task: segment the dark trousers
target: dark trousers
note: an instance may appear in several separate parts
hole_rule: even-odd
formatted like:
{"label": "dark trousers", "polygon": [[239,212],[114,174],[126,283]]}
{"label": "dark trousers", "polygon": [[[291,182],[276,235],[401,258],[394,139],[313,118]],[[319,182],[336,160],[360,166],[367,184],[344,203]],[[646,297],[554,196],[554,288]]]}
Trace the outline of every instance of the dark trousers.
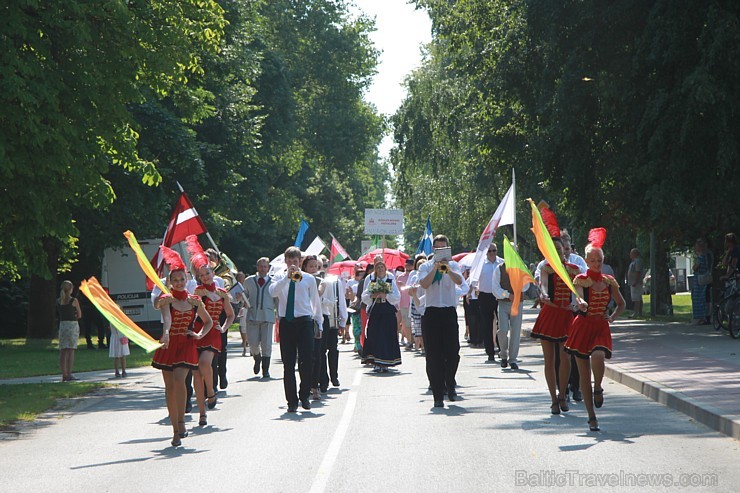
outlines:
{"label": "dark trousers", "polygon": [[479,301],[476,299],[469,299],[468,308],[466,312],[469,328],[469,343],[476,345],[483,344],[482,334],[480,328],[481,325],[480,320],[480,314]]}
{"label": "dark trousers", "polygon": [[[312,353],[314,345],[314,321],[309,317],[300,317],[289,322],[284,318],[280,318],[280,343],[281,357],[284,367],[284,376],[283,380],[286,399],[288,406],[297,406],[298,400],[308,398],[310,391],[310,385],[312,365]],[[297,390],[295,373],[296,359],[298,359],[298,368],[300,379],[300,388]]]}
{"label": "dark trousers", "polygon": [[489,357],[493,357],[495,353],[494,336],[496,329],[495,324],[498,305],[498,301],[492,293],[479,292],[478,303],[480,317],[480,326],[481,334],[485,350]]}
{"label": "dark trousers", "polygon": [[311,388],[325,388],[329,385],[323,383],[323,372],[325,372],[326,364],[326,359],[327,343],[329,328],[329,317],[324,315],[322,329],[322,335],[321,339],[314,338],[311,379]]}
{"label": "dark trousers", "polygon": [[[338,328],[329,328],[327,340],[326,341],[327,357],[322,359],[321,388],[328,388],[330,379],[333,381],[338,379],[338,362],[339,358],[338,343]],[[327,362],[328,364],[328,372],[327,369]]]}
{"label": "dark trousers", "polygon": [[188,371],[186,378],[186,401],[188,404],[191,400],[193,395],[194,390],[192,384],[193,379],[192,372],[193,371]]}
{"label": "dark trousers", "polygon": [[88,346],[92,346],[92,341],[93,329],[96,333],[99,346],[103,346],[105,343],[106,335],[109,340],[108,329],[108,325],[107,323],[98,310],[93,307],[87,311],[82,319],[82,324],[86,341]]}
{"label": "dark trousers", "polygon": [[422,335],[426,352],[426,370],[432,389],[435,400],[442,400],[446,390],[454,390],[456,373],[459,363],[459,329],[456,309],[452,307],[427,307],[425,313],[422,317],[421,322]]}

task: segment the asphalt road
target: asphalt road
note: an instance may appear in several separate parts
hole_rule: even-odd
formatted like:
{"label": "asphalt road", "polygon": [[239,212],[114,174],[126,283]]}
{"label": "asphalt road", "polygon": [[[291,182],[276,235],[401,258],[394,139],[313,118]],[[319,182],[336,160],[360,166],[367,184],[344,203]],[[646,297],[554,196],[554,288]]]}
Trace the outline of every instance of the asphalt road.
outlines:
{"label": "asphalt road", "polygon": [[273,354],[272,381],[260,381],[251,372],[251,358],[240,358],[241,350],[233,344],[229,359],[230,386],[221,394],[217,408],[209,413],[209,426],[197,427],[197,408],[188,421],[189,435],[178,449],[170,446],[171,433],[164,404],[161,375],[151,368],[133,369],[124,385],[81,400],[69,410],[50,412],[34,424],[0,436],[0,491],[203,491],[318,492],[391,491],[534,491],[604,489],[619,491],[736,491],[740,480],[740,444],[611,380],[605,380],[605,405],[598,414],[602,432],[588,432],[583,404],[572,404],[570,413],[551,416],[538,343],[524,339],[519,372],[486,363],[482,351],[463,347],[458,379],[461,400],[435,410],[427,386],[423,356],[403,351],[403,364],[389,374],[375,374],[360,366],[348,345],[340,345],[340,387],[333,389],[309,411],[287,414],[277,345]]}

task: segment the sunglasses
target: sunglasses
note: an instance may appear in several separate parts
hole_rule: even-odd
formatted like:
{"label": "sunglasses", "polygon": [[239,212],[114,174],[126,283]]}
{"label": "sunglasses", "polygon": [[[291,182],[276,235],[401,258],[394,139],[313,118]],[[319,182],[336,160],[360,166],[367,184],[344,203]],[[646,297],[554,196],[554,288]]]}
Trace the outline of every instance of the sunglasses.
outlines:
{"label": "sunglasses", "polygon": [[490,249],[489,248],[488,253],[497,253],[497,249]]}

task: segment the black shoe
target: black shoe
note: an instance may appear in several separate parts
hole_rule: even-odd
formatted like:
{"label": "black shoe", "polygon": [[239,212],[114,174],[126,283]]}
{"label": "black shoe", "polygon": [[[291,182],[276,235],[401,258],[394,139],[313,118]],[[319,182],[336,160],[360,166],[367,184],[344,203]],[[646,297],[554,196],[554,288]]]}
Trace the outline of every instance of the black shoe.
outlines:
{"label": "black shoe", "polygon": [[265,379],[269,379],[271,378],[269,372],[270,371],[265,370],[264,369],[262,378]]}
{"label": "black shoe", "polygon": [[580,390],[573,390],[572,392],[572,396],[573,400],[577,402],[580,402],[584,399]]}
{"label": "black shoe", "polygon": [[495,356],[491,355],[489,355],[487,361],[488,362],[494,362],[496,361]]}
{"label": "black shoe", "polygon": [[[501,368],[506,368],[508,366],[508,362],[507,358],[502,358],[500,364]],[[513,363],[512,365],[514,365]]]}
{"label": "black shoe", "polygon": [[444,404],[442,400],[435,400],[434,403],[434,407],[437,408],[443,408],[444,406]]}
{"label": "black shoe", "polygon": [[337,387],[341,386],[340,385],[339,379],[335,378],[331,380],[332,386]]}
{"label": "black shoe", "polygon": [[289,405],[287,409],[288,414],[289,413],[293,413],[297,412],[297,405]]}
{"label": "black shoe", "polygon": [[95,346],[91,343],[93,342],[88,342],[87,345],[87,349],[95,349]]}
{"label": "black shoe", "polygon": [[517,363],[516,362],[512,362],[510,365],[510,368],[513,370],[518,370],[519,368]]}
{"label": "black shoe", "polygon": [[228,386],[228,382],[226,377],[225,375],[221,377],[220,378],[220,387],[222,390],[227,388]]}
{"label": "black shoe", "polygon": [[308,398],[302,398],[301,400],[300,398],[301,407],[305,410],[310,410],[311,408],[311,406]]}
{"label": "black shoe", "polygon": [[[214,394],[213,396],[207,397],[207,405],[208,409],[214,409],[217,404],[217,396]],[[212,398],[212,402],[211,400]]]}
{"label": "black shoe", "polygon": [[328,387],[320,387],[320,389],[319,389],[321,393],[327,393],[328,391]]}
{"label": "black shoe", "polygon": [[255,362],[253,367],[253,371],[255,375],[259,373],[260,372],[261,362],[261,357],[257,356],[254,356]]}
{"label": "black shoe", "polygon": [[185,410],[186,413],[190,413],[192,410],[192,402],[187,400]]}
{"label": "black shoe", "polygon": [[458,400],[458,395],[456,391],[454,390],[450,390],[452,391],[448,392],[448,400],[450,401],[454,401]]}
{"label": "black shoe", "polygon": [[108,349],[108,345],[107,347],[104,343],[100,343],[98,347],[98,349]]}

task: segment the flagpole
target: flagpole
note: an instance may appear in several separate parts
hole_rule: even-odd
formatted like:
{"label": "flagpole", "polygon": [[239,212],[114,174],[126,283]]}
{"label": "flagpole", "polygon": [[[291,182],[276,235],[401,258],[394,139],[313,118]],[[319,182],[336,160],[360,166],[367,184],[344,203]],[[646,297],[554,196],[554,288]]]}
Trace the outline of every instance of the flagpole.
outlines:
{"label": "flagpole", "polygon": [[512,188],[513,186],[512,194],[512,198],[514,205],[514,220],[513,224],[514,246],[518,251],[517,223],[516,225],[516,183],[515,170],[512,166]]}
{"label": "flagpole", "polygon": [[[209,240],[211,244],[219,255],[220,255],[220,251],[218,247],[208,231],[206,231],[206,235]],[[176,183],[181,193],[185,193],[185,192],[179,181],[176,180]]]}

